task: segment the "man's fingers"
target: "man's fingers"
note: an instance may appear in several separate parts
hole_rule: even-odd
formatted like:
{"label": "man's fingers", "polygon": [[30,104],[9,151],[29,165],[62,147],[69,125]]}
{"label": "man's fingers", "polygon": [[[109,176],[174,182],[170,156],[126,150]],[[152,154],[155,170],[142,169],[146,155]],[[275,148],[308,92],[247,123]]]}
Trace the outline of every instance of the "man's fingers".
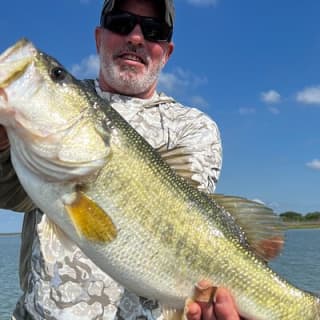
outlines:
{"label": "man's fingers", "polygon": [[198,282],[194,289],[194,294],[193,298],[196,303],[190,304],[188,309],[189,313],[187,314],[192,314],[192,317],[187,316],[188,320],[216,320],[214,313],[213,299],[216,289],[217,288],[213,287],[211,282],[205,280]]}
{"label": "man's fingers", "polygon": [[239,320],[241,319],[239,315],[234,301],[229,291],[224,288],[217,288],[213,286],[209,281],[201,281],[195,286],[193,300],[194,302],[187,303],[187,310],[186,315],[188,320]]}
{"label": "man's fingers", "polygon": [[211,282],[207,280],[202,280],[195,285],[194,292],[194,300],[198,302],[202,302],[211,303],[215,294],[217,288],[213,286]]}
{"label": "man's fingers", "polygon": [[216,320],[214,313],[213,303],[209,304],[204,302],[196,302],[198,303],[193,302],[195,303],[190,303],[187,307],[187,313],[186,311],[187,320]]}
{"label": "man's fingers", "polygon": [[237,311],[233,298],[227,290],[223,288],[218,288],[218,289],[215,296],[215,314],[217,318],[217,320],[239,320],[240,318]]}
{"label": "man's fingers", "polygon": [[189,305],[188,303],[186,314],[188,320],[200,320],[201,318],[201,309],[199,304],[195,303],[190,303]]}
{"label": "man's fingers", "polygon": [[200,302],[198,303],[201,309],[201,311],[202,317],[199,319],[206,320],[217,320],[215,314],[214,305],[211,301],[211,303]]}

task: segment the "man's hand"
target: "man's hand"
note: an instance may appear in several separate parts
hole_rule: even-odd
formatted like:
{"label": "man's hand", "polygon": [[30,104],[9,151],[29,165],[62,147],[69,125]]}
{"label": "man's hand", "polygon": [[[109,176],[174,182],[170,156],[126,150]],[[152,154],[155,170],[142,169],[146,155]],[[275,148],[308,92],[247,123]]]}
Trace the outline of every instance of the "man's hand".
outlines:
{"label": "man's hand", "polygon": [[9,147],[9,142],[8,137],[6,131],[4,127],[0,125],[0,152],[3,151]]}
{"label": "man's hand", "polygon": [[[227,290],[223,288],[218,288],[215,293],[213,300],[213,296],[209,302],[199,301],[197,293],[196,292],[195,299],[196,302],[190,303],[187,307],[187,311],[186,315],[188,320],[237,320],[241,319],[237,311],[233,298]],[[207,283],[207,287],[211,286],[206,282],[201,280],[201,287],[204,287]]]}

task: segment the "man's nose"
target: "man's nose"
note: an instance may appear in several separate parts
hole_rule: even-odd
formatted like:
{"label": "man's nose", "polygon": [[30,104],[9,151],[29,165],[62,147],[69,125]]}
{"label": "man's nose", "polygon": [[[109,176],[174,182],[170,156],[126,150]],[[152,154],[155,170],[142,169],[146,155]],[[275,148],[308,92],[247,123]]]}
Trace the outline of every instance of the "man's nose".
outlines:
{"label": "man's nose", "polygon": [[136,24],[136,26],[134,28],[127,36],[128,41],[135,45],[142,44],[144,41],[144,36],[141,28],[139,24]]}

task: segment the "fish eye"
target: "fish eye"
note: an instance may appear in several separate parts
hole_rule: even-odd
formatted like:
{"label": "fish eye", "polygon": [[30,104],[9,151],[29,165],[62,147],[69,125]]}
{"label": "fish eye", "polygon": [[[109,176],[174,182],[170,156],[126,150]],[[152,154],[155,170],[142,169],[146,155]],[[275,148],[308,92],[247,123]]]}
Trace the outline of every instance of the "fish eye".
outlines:
{"label": "fish eye", "polygon": [[50,75],[53,81],[58,82],[62,81],[66,78],[67,74],[66,70],[61,67],[55,67],[51,70],[51,74]]}

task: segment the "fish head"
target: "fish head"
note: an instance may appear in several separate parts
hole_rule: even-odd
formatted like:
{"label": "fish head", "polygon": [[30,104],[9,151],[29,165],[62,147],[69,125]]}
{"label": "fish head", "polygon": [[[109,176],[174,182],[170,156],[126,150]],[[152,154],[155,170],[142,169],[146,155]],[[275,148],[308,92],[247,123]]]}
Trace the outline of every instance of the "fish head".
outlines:
{"label": "fish head", "polygon": [[[53,58],[40,51],[28,40],[22,39],[3,53],[0,57],[0,108],[1,122],[7,125],[14,125],[13,120],[20,120],[29,121],[32,125],[33,129],[37,128],[39,132],[44,134],[64,125],[77,117],[82,110],[87,107],[87,102],[84,95],[83,96],[76,86],[79,81],[74,78]],[[16,118],[12,117],[12,113],[16,114]]]}
{"label": "fish head", "polygon": [[[45,169],[54,167],[63,173],[61,177],[71,173],[73,167],[78,174],[88,173],[103,166],[109,153],[105,138],[101,135],[93,119],[93,103],[90,99],[87,91],[81,81],[75,78],[56,60],[38,49],[28,40],[22,39],[3,53],[0,57],[0,124],[6,127],[11,145],[15,148],[26,163],[34,163],[34,159],[41,161],[42,174],[48,174]],[[39,170],[39,166],[34,166],[33,171]],[[79,171],[79,167],[85,169]],[[53,171],[52,176],[56,175]]]}

